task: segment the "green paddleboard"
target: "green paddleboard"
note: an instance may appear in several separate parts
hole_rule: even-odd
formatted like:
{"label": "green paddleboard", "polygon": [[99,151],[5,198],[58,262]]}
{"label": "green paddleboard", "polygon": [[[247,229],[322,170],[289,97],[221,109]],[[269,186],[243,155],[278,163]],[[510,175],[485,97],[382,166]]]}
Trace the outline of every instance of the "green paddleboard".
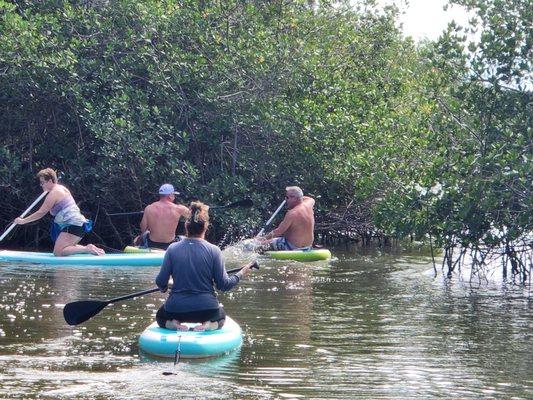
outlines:
{"label": "green paddleboard", "polygon": [[267,251],[263,254],[265,254],[272,258],[280,260],[310,261],[314,261],[327,260],[331,258],[331,252],[327,249],[313,249],[308,251],[302,250],[297,250],[275,251]]}

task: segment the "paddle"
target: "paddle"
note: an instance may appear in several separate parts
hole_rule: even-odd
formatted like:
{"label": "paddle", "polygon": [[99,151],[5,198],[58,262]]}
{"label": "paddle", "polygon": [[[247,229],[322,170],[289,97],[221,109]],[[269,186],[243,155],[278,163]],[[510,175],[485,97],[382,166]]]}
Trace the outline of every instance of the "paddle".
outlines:
{"label": "paddle", "polygon": [[[86,300],[70,302],[65,305],[63,309],[64,320],[70,325],[77,325],[83,323],[97,314],[108,305],[117,302],[130,299],[159,291],[160,291],[159,287],[123,296],[108,300]],[[227,271],[228,274],[237,273],[245,267],[238,268]],[[255,261],[251,268],[259,269],[259,264]]]}
{"label": "paddle", "polygon": [[141,215],[145,212],[143,211],[137,211],[133,212],[129,212],[115,213],[106,214],[109,216],[122,216],[137,215]]}
{"label": "paddle", "polygon": [[[252,207],[254,202],[250,199],[244,199],[226,205],[220,206],[213,206],[209,208],[212,210],[225,209],[229,208],[246,207]],[[145,212],[143,211],[137,211],[133,212],[129,212],[113,213],[106,214],[109,216],[124,216],[137,215],[141,215]]]}
{"label": "paddle", "polygon": [[[20,218],[24,218],[38,202],[48,194],[48,191],[44,191],[20,216]],[[0,240],[1,242],[13,229],[17,224],[13,223],[6,229],[6,231],[1,235]]]}
{"label": "paddle", "polygon": [[221,209],[232,208],[243,207],[248,208],[253,206],[253,202],[251,199],[247,198],[247,199],[240,200],[226,205],[220,206],[212,206],[211,205],[210,210],[214,210]]}
{"label": "paddle", "polygon": [[276,210],[271,217],[266,223],[265,225],[260,231],[257,236],[262,236],[265,230],[273,220],[275,217],[283,207],[285,205],[286,201],[287,200],[283,200],[283,201]]}

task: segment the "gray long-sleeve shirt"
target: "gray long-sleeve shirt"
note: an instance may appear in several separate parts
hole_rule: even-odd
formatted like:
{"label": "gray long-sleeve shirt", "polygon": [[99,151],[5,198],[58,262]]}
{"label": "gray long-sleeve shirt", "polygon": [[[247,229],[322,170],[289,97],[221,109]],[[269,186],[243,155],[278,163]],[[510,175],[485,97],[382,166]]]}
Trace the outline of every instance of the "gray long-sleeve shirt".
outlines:
{"label": "gray long-sleeve shirt", "polygon": [[173,286],[169,297],[165,303],[165,309],[169,312],[186,312],[219,308],[219,304],[215,291],[215,287],[221,291],[227,291],[233,288],[239,281],[239,277],[235,275],[228,276],[223,262],[220,248],[202,239],[192,238],[187,238],[169,246],[165,254],[162,266],[155,282],[160,289],[167,288],[170,275],[173,279]]}

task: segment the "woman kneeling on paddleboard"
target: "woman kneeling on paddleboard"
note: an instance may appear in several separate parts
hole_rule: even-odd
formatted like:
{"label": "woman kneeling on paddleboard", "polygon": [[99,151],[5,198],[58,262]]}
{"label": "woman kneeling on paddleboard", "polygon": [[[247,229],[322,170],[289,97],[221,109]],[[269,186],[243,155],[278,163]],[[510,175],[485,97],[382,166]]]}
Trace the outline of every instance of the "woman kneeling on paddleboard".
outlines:
{"label": "woman kneeling on paddleboard", "polygon": [[53,251],[55,256],[65,256],[80,253],[89,253],[97,255],[105,254],[104,250],[92,244],[84,246],[78,244],[85,234],[92,230],[92,221],[87,219],[82,215],[69,190],[64,186],[57,183],[57,176],[55,171],[49,167],[38,172],[37,176],[40,181],[40,185],[44,191],[49,193],[39,210],[25,218],[18,217],[14,221],[15,224],[25,224],[41,219],[48,211],[54,218],[51,231],[51,238],[55,242]]}
{"label": "woman kneeling on paddleboard", "polygon": [[163,328],[185,331],[189,329],[183,322],[202,323],[193,329],[199,331],[220,329],[225,321],[225,313],[223,308],[219,303],[215,292],[215,288],[221,291],[228,291],[234,287],[242,277],[247,275],[253,263],[246,266],[235,275],[229,276],[225,269],[220,248],[208,242],[204,239],[209,223],[208,206],[200,202],[192,202],[190,206],[190,213],[185,225],[187,233],[187,237],[179,242],[171,244],[166,251],[160,271],[156,279],[156,284],[163,292],[167,290],[170,276],[174,279],[171,292],[167,300],[159,309],[156,315],[157,324]]}

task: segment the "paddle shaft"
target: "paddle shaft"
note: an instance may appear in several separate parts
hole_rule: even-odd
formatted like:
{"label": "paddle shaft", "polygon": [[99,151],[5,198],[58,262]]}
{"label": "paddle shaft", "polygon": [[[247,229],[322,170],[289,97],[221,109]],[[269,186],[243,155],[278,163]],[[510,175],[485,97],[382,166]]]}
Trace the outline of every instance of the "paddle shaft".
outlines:
{"label": "paddle shaft", "polygon": [[[233,270],[228,270],[227,273],[230,274],[236,273],[242,270],[245,267],[239,267],[241,268],[231,269]],[[257,262],[253,262],[255,263],[250,267],[253,269],[259,269],[259,266]]]}
{"label": "paddle shaft", "polygon": [[229,208],[242,207],[252,207],[254,202],[250,199],[242,199],[244,200],[237,201],[226,205],[220,206],[213,206],[209,208],[213,210]]}
{"label": "paddle shaft", "polygon": [[[160,290],[159,288],[152,288],[154,289],[149,289],[144,291],[138,292],[131,294],[123,296],[108,300],[107,303],[109,304],[124,300],[126,300],[152,293],[156,292]],[[229,274],[237,273],[237,272],[241,271],[244,267],[234,269],[226,271]],[[259,268],[256,262],[252,267],[253,268]]]}
{"label": "paddle shaft", "polygon": [[122,216],[137,215],[141,215],[145,212],[143,211],[137,211],[133,212],[129,212],[115,213],[106,214],[109,216]]}
{"label": "paddle shaft", "polygon": [[[44,191],[20,216],[20,218],[24,218],[38,202],[48,194],[48,191]],[[1,242],[11,231],[16,225],[15,223],[12,223],[8,228],[2,235],[0,239]]]}
{"label": "paddle shaft", "polygon": [[[220,206],[213,206],[209,208],[213,210],[229,208],[242,207],[250,207],[254,204],[253,203],[251,199],[246,199],[238,201],[226,205]],[[106,214],[109,216],[124,216],[137,215],[141,215],[145,212],[143,211],[137,211],[133,212],[128,212],[114,213]]]}
{"label": "paddle shaft", "polygon": [[275,217],[283,207],[285,205],[286,201],[287,200],[283,200],[283,201],[273,214],[270,219],[266,222],[265,226],[261,229],[257,236],[262,236],[265,230],[269,225]]}
{"label": "paddle shaft", "polygon": [[154,288],[152,289],[146,290],[123,296],[108,300],[107,303],[108,304],[114,303],[119,301],[126,300],[152,293],[156,292],[160,290],[159,288]]}

